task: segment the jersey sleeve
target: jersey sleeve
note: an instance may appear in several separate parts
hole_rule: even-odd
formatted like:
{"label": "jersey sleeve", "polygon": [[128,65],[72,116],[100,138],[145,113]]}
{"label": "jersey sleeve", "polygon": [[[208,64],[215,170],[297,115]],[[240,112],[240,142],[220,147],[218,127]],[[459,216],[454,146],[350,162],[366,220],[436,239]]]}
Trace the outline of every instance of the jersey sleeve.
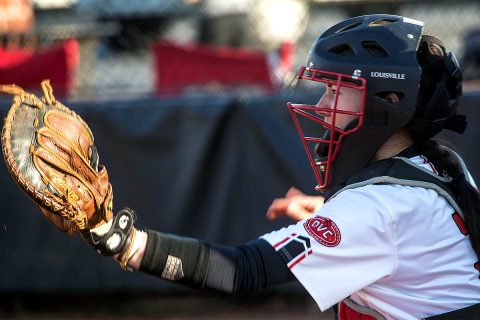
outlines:
{"label": "jersey sleeve", "polygon": [[375,186],[367,186],[345,191],[329,201],[311,218],[262,236],[281,256],[288,267],[317,303],[322,312],[344,298],[361,289],[392,274],[395,267],[394,223],[387,208],[381,203],[381,195],[372,191]]}

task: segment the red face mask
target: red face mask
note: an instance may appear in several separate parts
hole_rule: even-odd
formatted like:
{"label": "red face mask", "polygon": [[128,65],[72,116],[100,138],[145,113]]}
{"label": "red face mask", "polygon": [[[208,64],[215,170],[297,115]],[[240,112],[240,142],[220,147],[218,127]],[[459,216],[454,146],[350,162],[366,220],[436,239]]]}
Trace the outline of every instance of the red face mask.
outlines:
{"label": "red face mask", "polygon": [[[364,117],[366,89],[366,80],[360,76],[341,74],[302,66],[298,74],[298,79],[307,86],[310,92],[324,93],[316,105],[308,104],[298,104],[288,103],[288,107],[312,167],[318,183],[315,189],[319,191],[324,191],[328,188],[331,175],[331,169],[338,155],[345,137],[356,132],[363,125]],[[340,95],[353,94],[355,98],[355,107],[352,107],[352,102],[348,103]],[[354,156],[351,161],[355,161]]]}

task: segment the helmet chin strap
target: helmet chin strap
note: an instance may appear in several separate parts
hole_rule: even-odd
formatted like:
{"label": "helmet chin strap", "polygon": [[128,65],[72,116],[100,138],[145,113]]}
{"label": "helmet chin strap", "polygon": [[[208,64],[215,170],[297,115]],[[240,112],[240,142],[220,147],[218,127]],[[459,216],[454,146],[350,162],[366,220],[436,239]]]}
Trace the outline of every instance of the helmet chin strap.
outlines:
{"label": "helmet chin strap", "polygon": [[[315,160],[318,161],[322,161],[326,160],[330,146],[330,144],[328,143],[317,143],[314,149],[314,152],[317,157]],[[330,140],[331,134],[331,130],[329,129],[327,130],[326,130],[321,138],[323,140]],[[337,140],[339,136],[339,132],[335,132],[337,133],[334,133],[334,140]]]}
{"label": "helmet chin strap", "polygon": [[[324,160],[328,156],[328,152],[330,147],[330,143],[318,143],[315,147],[315,151],[314,149],[315,154],[318,158],[318,160]],[[359,122],[358,118],[357,118],[348,123],[344,130],[348,132],[348,131],[353,129],[357,127]],[[329,141],[331,138],[331,129],[327,129],[324,133],[321,138],[323,140]],[[338,141],[340,135],[341,134],[337,131],[334,132],[334,138],[333,136],[334,141]]]}
{"label": "helmet chin strap", "polygon": [[[329,143],[317,143],[317,144],[314,149],[314,153],[316,157],[316,162],[322,161],[326,161],[328,156],[330,147],[333,146]],[[353,129],[357,127],[359,122],[358,118],[357,118],[348,123],[344,131],[348,131]],[[324,133],[321,138],[323,140],[330,141],[331,137],[331,129],[327,129]],[[340,137],[340,133],[339,132],[335,130],[333,139],[334,141],[338,141]]]}

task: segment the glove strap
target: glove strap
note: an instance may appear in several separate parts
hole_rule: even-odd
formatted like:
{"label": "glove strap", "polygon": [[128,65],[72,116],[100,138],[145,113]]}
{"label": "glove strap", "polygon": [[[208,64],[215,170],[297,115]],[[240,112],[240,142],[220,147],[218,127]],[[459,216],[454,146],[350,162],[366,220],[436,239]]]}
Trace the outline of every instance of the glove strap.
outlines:
{"label": "glove strap", "polygon": [[136,220],[136,215],[134,210],[128,207],[122,209],[114,216],[112,225],[108,231],[101,235],[89,230],[82,233],[85,240],[97,250],[97,252],[103,255],[110,256],[118,254],[125,251],[129,251],[128,249],[132,244],[136,229],[133,227]]}

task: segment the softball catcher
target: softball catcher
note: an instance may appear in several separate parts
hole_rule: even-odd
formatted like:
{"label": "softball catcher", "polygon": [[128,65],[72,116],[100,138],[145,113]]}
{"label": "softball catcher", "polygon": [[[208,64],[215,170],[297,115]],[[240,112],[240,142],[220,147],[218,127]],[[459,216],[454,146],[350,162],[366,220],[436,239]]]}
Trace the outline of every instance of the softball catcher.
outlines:
{"label": "softball catcher", "polygon": [[[316,189],[323,192],[321,197],[307,197],[294,190],[284,198],[275,200],[269,210],[273,218],[288,210],[292,199],[302,200],[308,214],[295,224],[267,234],[241,246],[226,246],[149,230],[139,231],[134,227],[136,216],[132,209],[126,208],[113,215],[113,194],[105,166],[100,165],[91,130],[80,117],[56,100],[47,81],[42,84],[44,98],[39,98],[15,86],[1,86],[0,90],[15,95],[2,132],[3,151],[7,166],[15,182],[35,201],[43,215],[59,229],[70,234],[79,234],[101,254],[114,256],[124,269],[140,271],[196,288],[234,294],[242,294],[281,283],[299,281],[323,310],[338,304],[338,316],[340,320],[401,319],[477,319],[480,312],[480,194],[461,157],[452,150],[431,139],[443,129],[464,133],[466,118],[456,112],[462,93],[462,75],[455,57],[437,38],[423,34],[423,23],[406,17],[379,14],[351,18],[332,26],[313,42],[306,65],[298,72],[298,82],[318,94],[318,100],[312,105],[289,103],[288,107],[318,182]],[[308,132],[308,122],[315,123],[316,132]]]}

